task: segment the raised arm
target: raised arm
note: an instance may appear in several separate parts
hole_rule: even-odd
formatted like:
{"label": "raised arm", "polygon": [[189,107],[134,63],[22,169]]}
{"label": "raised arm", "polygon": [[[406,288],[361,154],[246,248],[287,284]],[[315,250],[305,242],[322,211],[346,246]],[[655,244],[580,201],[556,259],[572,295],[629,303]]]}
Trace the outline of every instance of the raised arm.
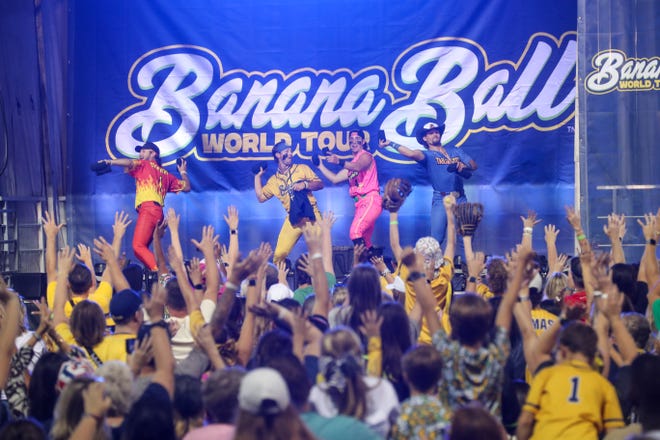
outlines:
{"label": "raised arm", "polygon": [[103,237],[94,240],[94,250],[106,263],[106,271],[109,275],[112,285],[117,292],[125,289],[130,289],[130,285],[122,271],[113,248]]}
{"label": "raised arm", "polygon": [[535,211],[529,209],[527,217],[520,216],[523,223],[523,231],[521,243],[522,246],[530,250],[533,249],[532,245],[533,227],[542,221],[541,219],[537,219],[537,215]]}
{"label": "raised arm", "polygon": [[499,306],[495,320],[495,326],[504,328],[508,332],[510,329],[512,319],[513,307],[517,300],[519,291],[525,280],[530,281],[533,270],[532,264],[533,254],[529,249],[522,247],[518,253],[516,264],[509,263],[509,267],[514,266],[510,269],[514,272],[509,282],[505,293]]}
{"label": "raised arm", "polygon": [[165,275],[169,273],[167,265],[167,260],[163,249],[162,240],[164,236],[168,226],[166,217],[162,222],[160,222],[154,230],[153,237],[154,255],[155,255],[158,271],[159,276]]}
{"label": "raised arm", "polygon": [[378,144],[380,148],[384,148],[389,147],[394,149],[400,154],[408,158],[412,159],[416,161],[424,161],[424,153],[420,150],[413,150],[392,141],[381,139]]}
{"label": "raised arm", "polygon": [[261,166],[259,170],[254,177],[254,185],[255,193],[257,200],[262,203],[269,199],[263,194],[263,186],[261,181],[261,177],[265,171],[265,167]]}
{"label": "raised arm", "polygon": [[168,227],[170,231],[171,245],[173,247],[179,258],[183,259],[183,254],[181,245],[180,240],[179,229],[180,219],[180,215],[176,214],[175,210],[173,208],[169,208],[167,212],[167,217]]}
{"label": "raised arm", "polygon": [[237,259],[239,251],[239,214],[238,209],[234,206],[230,205],[227,209],[227,215],[224,216],[225,221],[229,229],[230,233],[229,237],[228,258],[229,262],[233,262]]}
{"label": "raised arm", "polygon": [[330,171],[324,164],[323,159],[322,161],[320,157],[320,162],[318,168],[320,172],[331,182],[335,184],[348,180],[348,170],[345,168],[343,168],[336,174]]}
{"label": "raised arm", "polygon": [[320,225],[313,225],[307,224],[303,226],[303,234],[309,253],[309,258],[312,274],[312,283],[315,295],[315,302],[312,310],[312,314],[317,314],[327,318],[331,305],[329,288],[327,279],[323,265],[322,242],[322,233]]}
{"label": "raised arm", "polygon": [[19,328],[20,306],[19,299],[17,295],[9,290],[0,276],[0,302],[3,308],[3,315],[0,321],[0,389],[4,389],[9,375],[12,356],[15,350],[15,340],[18,335]]}
{"label": "raised arm", "polygon": [[397,262],[401,261],[402,252],[403,250],[400,243],[398,212],[390,212],[389,233],[390,245],[394,258]]}
{"label": "raised arm", "polygon": [[53,326],[56,327],[57,325],[66,321],[65,310],[65,305],[68,298],[68,275],[71,269],[74,255],[74,251],[68,245],[58,252],[58,265],[59,269],[57,277],[57,283],[54,300],[53,309]]}
{"label": "raised arm", "polygon": [[317,223],[321,226],[322,236],[322,248],[321,252],[323,257],[323,265],[325,272],[335,275],[333,260],[332,238],[331,231],[336,219],[332,211],[328,211],[322,214],[322,218]]}
{"label": "raised arm", "polygon": [[650,214],[644,214],[644,223],[638,218],[638,223],[642,228],[645,241],[645,247],[640,266],[643,268],[647,283],[649,287],[654,285],[659,280],[659,273],[658,264],[656,256],[656,240],[658,236],[657,232],[657,218]]}
{"label": "raised arm", "polygon": [[188,175],[187,168],[187,162],[185,158],[181,158],[181,160],[177,162],[177,169],[181,177],[181,179],[184,183],[184,188],[180,191],[185,192],[191,192],[191,183]]}
{"label": "raised arm", "polygon": [[625,263],[625,257],[622,244],[623,235],[625,235],[625,217],[613,213],[608,216],[608,222],[603,228],[604,233],[608,236],[611,246],[611,250],[612,264]]}
{"label": "raised arm", "polygon": [[200,300],[194,293],[194,291],[188,280],[188,276],[183,260],[179,257],[172,245],[171,245],[168,250],[169,263],[171,268],[175,271],[177,282],[180,289],[186,305],[186,310],[188,314],[192,314],[195,310],[199,309],[200,304]]}
{"label": "raised arm", "polygon": [[549,268],[553,268],[557,266],[558,254],[556,244],[556,240],[560,230],[556,228],[556,226],[552,224],[549,224],[544,227],[544,238],[546,245],[548,264]]}
{"label": "raised arm", "polygon": [[46,236],[45,257],[47,280],[48,283],[55,281],[57,276],[57,237],[61,228],[65,225],[63,224],[57,224],[53,215],[46,211],[42,220],[44,232]]}
{"label": "raised arm", "polygon": [[206,261],[206,288],[202,300],[210,300],[216,303],[219,286],[219,273],[215,257],[214,248],[218,238],[215,234],[214,226],[208,225],[203,227],[201,241],[191,240],[194,245],[202,252]]}
{"label": "raised arm", "polygon": [[152,382],[157,383],[164,387],[172,399],[174,392],[174,359],[167,330],[163,326],[162,316],[163,316],[166,299],[166,294],[165,287],[155,282],[152,287],[152,293],[151,298],[143,298],[145,308],[152,322],[150,329],[150,334],[155,365],[156,370],[152,377]]}
{"label": "raised arm", "polygon": [[[95,291],[97,287],[97,282],[94,270],[94,265],[92,259],[90,248],[83,243],[79,243],[76,247],[77,251],[76,258],[83,264],[89,268],[92,273],[92,286],[91,290]],[[104,271],[104,275],[107,273]]]}
{"label": "raised arm", "polygon": [[102,160],[107,164],[113,166],[120,166],[125,168],[129,168],[133,166],[134,162],[133,159],[125,158],[121,158],[117,159],[108,159]]}

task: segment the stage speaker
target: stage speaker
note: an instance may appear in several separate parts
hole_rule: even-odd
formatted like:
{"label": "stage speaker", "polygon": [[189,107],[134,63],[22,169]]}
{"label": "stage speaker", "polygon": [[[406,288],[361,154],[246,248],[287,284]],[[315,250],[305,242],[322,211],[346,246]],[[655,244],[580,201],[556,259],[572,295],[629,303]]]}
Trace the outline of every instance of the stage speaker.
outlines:
{"label": "stage speaker", "polygon": [[46,297],[46,291],[47,281],[45,273],[18,273],[12,272],[5,275],[6,281],[9,287],[13,289],[22,296],[25,300],[37,300],[41,297]]}
{"label": "stage speaker", "polygon": [[337,280],[343,280],[351,272],[353,264],[353,246],[334,246],[333,249],[333,266]]}

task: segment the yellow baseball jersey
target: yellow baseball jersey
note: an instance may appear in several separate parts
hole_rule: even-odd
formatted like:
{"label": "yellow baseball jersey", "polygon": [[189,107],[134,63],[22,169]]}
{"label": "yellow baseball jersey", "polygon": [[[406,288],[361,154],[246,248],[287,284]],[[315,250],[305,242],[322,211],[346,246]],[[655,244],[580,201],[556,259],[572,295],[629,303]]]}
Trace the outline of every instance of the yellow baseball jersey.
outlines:
{"label": "yellow baseball jersey", "polygon": [[538,336],[551,327],[554,322],[559,319],[557,316],[545,310],[540,308],[536,308],[531,311],[532,321],[534,329]]}
{"label": "yellow baseball jersey", "polygon": [[[274,196],[278,198],[288,213],[290,206],[290,197],[289,192],[293,184],[299,181],[320,181],[319,177],[306,165],[302,164],[294,164],[287,172],[283,173],[278,172],[269,178],[267,182],[262,188],[262,194],[267,200]],[[311,190],[308,195],[311,204],[316,210],[317,202]]]}
{"label": "yellow baseball jersey", "polygon": [[[449,259],[445,259],[445,264],[441,266],[438,275],[432,280],[430,285],[433,294],[436,300],[436,311],[443,311],[442,320],[442,324],[447,334],[451,333],[451,329],[449,323],[449,309],[451,304],[452,292],[451,279],[453,275],[453,264]],[[404,307],[407,313],[410,313],[416,302],[416,294],[411,283],[407,281],[409,274],[408,266],[402,265],[398,268],[400,278],[405,281],[406,290],[406,294]],[[432,336],[429,331],[428,326],[425,319],[423,319],[418,342],[428,344],[432,344]]]}
{"label": "yellow baseball jersey", "polygon": [[[101,342],[91,349],[102,362],[106,362],[112,360],[117,360],[127,362],[126,340],[136,338],[135,334],[116,334],[106,336]],[[55,327],[55,331],[59,334],[66,343],[70,345],[78,345],[75,339],[68,323],[60,323]],[[87,351],[83,349],[86,355],[92,364],[98,367]]]}
{"label": "yellow baseball jersey", "polygon": [[624,426],[623,416],[615,389],[610,382],[584,362],[570,361],[544,369],[534,378],[523,410],[532,413],[535,417],[535,423],[531,440],[560,439],[596,440],[603,430]]}

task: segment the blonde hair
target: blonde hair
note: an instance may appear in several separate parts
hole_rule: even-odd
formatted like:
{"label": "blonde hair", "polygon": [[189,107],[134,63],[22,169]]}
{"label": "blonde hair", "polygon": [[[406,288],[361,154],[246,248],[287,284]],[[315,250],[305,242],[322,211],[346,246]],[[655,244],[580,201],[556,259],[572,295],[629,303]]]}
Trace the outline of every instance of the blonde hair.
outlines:
{"label": "blonde hair", "polygon": [[548,276],[545,287],[544,292],[544,297],[551,300],[560,301],[563,297],[563,293],[565,289],[569,287],[568,284],[568,277],[564,273],[560,272],[554,272]]}

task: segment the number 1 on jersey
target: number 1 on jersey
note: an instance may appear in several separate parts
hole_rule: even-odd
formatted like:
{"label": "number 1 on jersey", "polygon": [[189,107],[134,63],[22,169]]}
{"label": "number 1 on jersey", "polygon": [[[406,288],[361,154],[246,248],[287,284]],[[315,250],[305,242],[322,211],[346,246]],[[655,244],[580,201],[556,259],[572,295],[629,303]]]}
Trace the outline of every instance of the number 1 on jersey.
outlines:
{"label": "number 1 on jersey", "polygon": [[579,377],[575,376],[570,379],[571,383],[571,390],[570,395],[568,401],[574,403],[575,403],[579,402],[578,393],[579,381]]}

